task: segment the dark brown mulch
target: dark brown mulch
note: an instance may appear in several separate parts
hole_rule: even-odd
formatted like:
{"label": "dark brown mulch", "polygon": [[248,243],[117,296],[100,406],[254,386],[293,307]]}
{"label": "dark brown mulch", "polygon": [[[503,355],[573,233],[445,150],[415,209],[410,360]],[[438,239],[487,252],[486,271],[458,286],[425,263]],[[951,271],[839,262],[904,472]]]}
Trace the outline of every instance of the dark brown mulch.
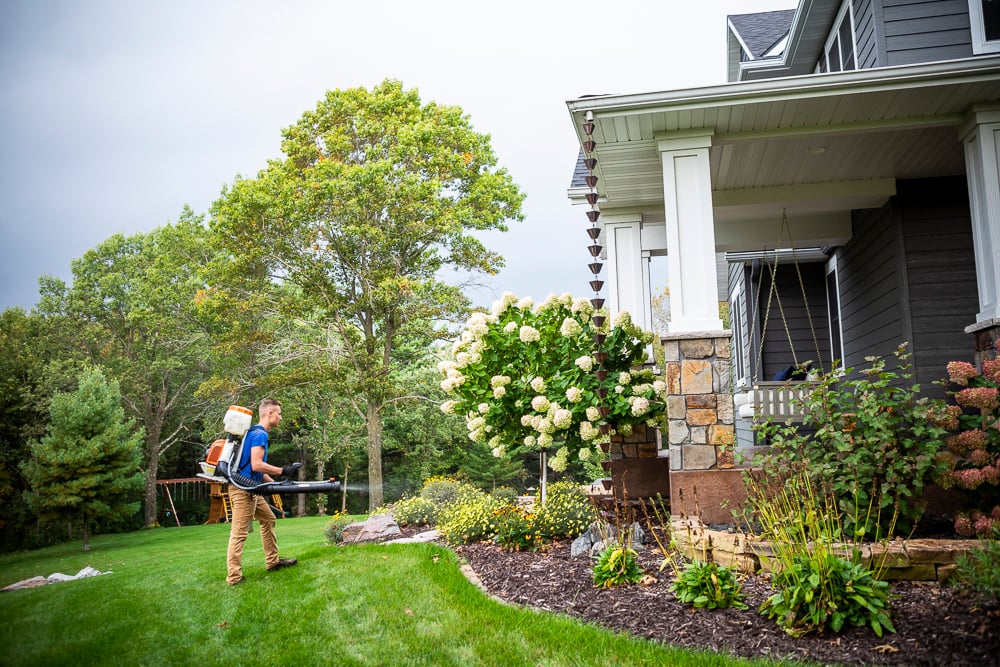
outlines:
{"label": "dark brown mulch", "polygon": [[569,542],[562,542],[541,553],[509,552],[493,544],[483,543],[455,547],[455,551],[466,560],[492,595],[510,603],[570,615],[607,628],[677,646],[711,650],[746,657],[792,658],[827,664],[854,665],[1000,665],[1000,610],[983,610],[951,588],[929,583],[901,582],[893,585],[892,618],[897,632],[878,637],[869,628],[851,628],[839,634],[791,638],[774,622],[755,611],[772,592],[767,577],[747,576],[743,584],[749,610],[696,611],[678,602],[668,589],[672,579],[669,569],[657,572],[663,556],[655,548],[645,550],[639,558],[647,571],[656,575],[656,583],[599,590],[592,582],[592,561],[586,556],[571,559]]}

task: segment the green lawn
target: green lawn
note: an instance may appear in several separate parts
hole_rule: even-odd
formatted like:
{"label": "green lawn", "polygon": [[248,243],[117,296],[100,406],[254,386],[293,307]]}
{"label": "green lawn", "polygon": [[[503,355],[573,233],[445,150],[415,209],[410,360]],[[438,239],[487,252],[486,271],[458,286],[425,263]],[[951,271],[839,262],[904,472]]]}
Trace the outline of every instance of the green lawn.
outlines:
{"label": "green lawn", "polygon": [[435,544],[327,546],[323,534],[325,517],[279,520],[278,535],[283,556],[297,556],[299,566],[270,574],[265,572],[258,531],[250,535],[244,557],[245,584],[231,588],[224,583],[228,525],[217,525],[153,530],[93,538],[91,552],[82,552],[80,542],[0,557],[0,587],[33,576],[61,572],[73,575],[87,565],[113,574],[0,594],[0,664],[9,665],[397,665],[734,665],[775,663],[738,661],[711,654],[679,651],[620,635],[561,616],[516,608],[493,601],[464,579],[453,551]]}

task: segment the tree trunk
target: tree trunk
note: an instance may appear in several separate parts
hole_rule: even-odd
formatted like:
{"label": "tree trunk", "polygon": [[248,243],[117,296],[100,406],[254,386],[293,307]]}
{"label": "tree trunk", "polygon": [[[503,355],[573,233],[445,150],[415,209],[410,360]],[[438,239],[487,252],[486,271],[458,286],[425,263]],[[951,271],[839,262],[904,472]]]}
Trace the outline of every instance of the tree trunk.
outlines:
{"label": "tree trunk", "polygon": [[83,550],[85,552],[90,550],[89,537],[89,518],[84,515],[82,522]]}
{"label": "tree trunk", "polygon": [[343,479],[341,489],[341,513],[346,513],[347,499],[347,484],[349,469],[349,465],[345,465]]}
{"label": "tree trunk", "polygon": [[[318,495],[317,502],[317,506],[318,514],[322,516],[326,514],[328,494],[323,493]],[[317,463],[317,479],[322,480],[326,478],[324,476],[325,472],[325,462],[320,459]]]}
{"label": "tree trunk", "polygon": [[368,441],[369,502],[369,513],[383,505],[382,444],[381,446],[382,427],[378,406],[368,400],[366,407],[366,414]]}
{"label": "tree trunk", "polygon": [[146,428],[146,445],[149,456],[145,493],[144,527],[149,528],[158,525],[156,480],[158,476],[158,463],[160,455],[160,440],[162,433],[164,398],[161,393],[156,403],[162,408],[154,411],[151,400],[146,407],[146,415],[143,423]]}
{"label": "tree trunk", "polygon": [[[306,515],[306,498],[305,494],[297,494],[296,517],[302,517]],[[300,451],[302,466],[297,473],[297,477],[301,482],[305,474],[305,470],[308,460],[307,460],[305,448]]]}

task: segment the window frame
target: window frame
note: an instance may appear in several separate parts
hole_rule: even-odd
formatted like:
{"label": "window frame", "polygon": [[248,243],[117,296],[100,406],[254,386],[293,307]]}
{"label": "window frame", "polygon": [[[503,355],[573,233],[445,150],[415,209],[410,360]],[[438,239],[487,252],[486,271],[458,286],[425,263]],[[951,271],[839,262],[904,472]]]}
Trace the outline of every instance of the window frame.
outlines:
{"label": "window frame", "polygon": [[970,21],[970,26],[973,52],[978,55],[983,54],[996,53],[1000,52],[1000,38],[987,41],[986,34],[985,20],[983,12],[983,2],[986,0],[968,0]]}
{"label": "window frame", "polygon": [[[829,73],[845,71],[853,71],[858,70],[857,43],[852,0],[844,0],[832,24],[831,29],[824,44],[823,52],[816,66],[815,71],[821,73]],[[841,35],[845,19],[850,27],[850,42],[849,49],[844,50]],[[830,55],[835,47],[838,64],[836,69],[830,69]],[[849,53],[852,64],[849,70],[843,67],[844,56]],[[977,0],[968,0],[972,2]]]}
{"label": "window frame", "polygon": [[[838,254],[834,252],[826,262],[825,278],[825,286],[831,360],[831,371],[841,371],[845,369],[844,343],[840,287]],[[830,278],[832,274],[833,280],[833,290],[831,290]],[[834,317],[833,306],[836,305],[836,317]],[[838,365],[834,368],[834,361],[839,361]]]}

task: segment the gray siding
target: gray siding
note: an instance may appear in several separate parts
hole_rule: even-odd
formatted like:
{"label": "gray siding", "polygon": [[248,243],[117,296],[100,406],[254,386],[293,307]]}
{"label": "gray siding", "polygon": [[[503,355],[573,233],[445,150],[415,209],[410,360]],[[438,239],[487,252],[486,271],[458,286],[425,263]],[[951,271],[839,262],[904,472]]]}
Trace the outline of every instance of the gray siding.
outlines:
{"label": "gray siding", "polygon": [[966,181],[964,177],[901,181],[898,198],[902,223],[911,322],[914,370],[916,378],[925,394],[942,395],[941,389],[930,383],[944,377],[946,362],[954,360],[972,361],[973,354],[971,337],[964,333],[964,328],[974,321],[978,308],[978,300],[972,234]]}
{"label": "gray siding", "polygon": [[886,66],[945,60],[973,56],[968,5],[967,0],[881,0],[884,31]]}
{"label": "gray siding", "polygon": [[[748,268],[742,263],[729,264],[728,285],[730,294],[737,290],[744,296],[740,303],[740,307],[730,304],[730,325],[734,335],[732,353],[734,366],[733,371],[733,379],[734,385],[737,380],[735,366],[737,357],[741,355],[749,368],[750,355],[749,314],[746,306],[747,302],[745,290]],[[752,429],[752,420],[740,418],[737,414],[734,419],[735,438],[738,448],[743,448],[754,444],[754,435]],[[737,331],[742,332],[742,341],[735,339]],[[734,390],[742,389],[734,386]]]}
{"label": "gray siding", "polygon": [[[881,60],[879,53],[879,46],[882,42],[880,21],[881,17],[881,0],[856,0],[853,7],[854,11],[855,35],[858,69],[869,69],[878,67]],[[876,17],[876,9],[880,10]]]}
{"label": "gray siding", "polygon": [[943,378],[947,361],[972,359],[972,341],[963,329],[975,320],[978,304],[970,217],[964,176],[897,182],[897,194],[883,208],[853,212],[853,239],[843,247],[839,269],[846,365],[857,370],[867,367],[866,355],[891,355],[900,343],[910,342],[914,376],[925,395],[942,396],[942,389],[931,382]]}
{"label": "gray siding", "polygon": [[839,269],[842,327],[845,355],[845,367],[864,368],[866,356],[891,354],[901,342],[907,339],[904,333],[901,286],[897,260],[898,253],[891,202],[878,209],[860,210],[853,213],[853,238],[841,249]]}

